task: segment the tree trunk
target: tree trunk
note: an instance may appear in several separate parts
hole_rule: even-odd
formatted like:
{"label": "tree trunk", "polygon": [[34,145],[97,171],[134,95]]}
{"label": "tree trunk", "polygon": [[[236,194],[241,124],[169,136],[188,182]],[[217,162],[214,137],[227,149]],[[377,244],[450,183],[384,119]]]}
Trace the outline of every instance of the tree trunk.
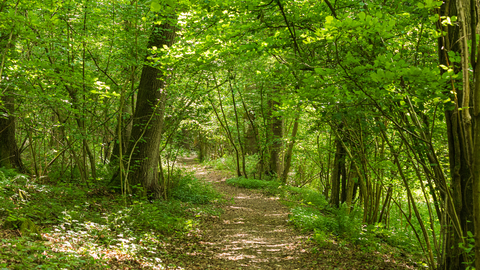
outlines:
{"label": "tree trunk", "polygon": [[336,151],[334,161],[334,165],[332,173],[331,182],[331,191],[330,204],[336,207],[339,207],[340,201],[341,176],[342,172],[342,165],[344,165],[345,156],[342,143],[341,144],[340,138],[336,138],[335,141],[336,147]]}
{"label": "tree trunk", "polygon": [[[114,166],[118,166],[119,157],[125,155],[132,129],[132,118],[124,119],[123,115],[131,114],[132,110],[131,111],[131,106],[125,105],[122,111],[121,118],[119,115],[118,119],[117,126],[115,130],[118,131],[119,125],[121,125],[121,130],[122,130],[121,134],[122,138],[119,140],[118,132],[115,133],[116,135],[114,139],[114,144],[113,149],[111,154],[110,163]],[[119,141],[122,142],[122,146],[120,147]],[[120,156],[120,149],[122,149],[122,152]]]}
{"label": "tree trunk", "polygon": [[287,151],[285,155],[285,160],[284,169],[282,175],[281,174],[282,179],[282,183],[286,184],[287,183],[288,175],[291,166],[291,162],[293,154],[293,150],[296,139],[299,124],[299,120],[300,114],[298,114],[294,120],[294,124],[291,136],[291,140],[288,145]]}
{"label": "tree trunk", "polygon": [[3,103],[4,107],[0,108],[0,167],[13,168],[22,173],[26,172],[26,169],[23,164],[21,160],[19,151],[16,143],[15,136],[15,128],[14,105],[14,100],[13,96],[6,95],[1,97],[1,103]]}
{"label": "tree trunk", "polygon": [[[231,80],[229,80],[229,84],[231,92],[233,107],[234,109],[235,121],[237,132],[237,138],[241,154],[242,160],[242,170],[245,178],[249,178],[248,177],[246,169],[246,163],[244,142],[242,140],[240,125],[239,120],[234,91],[232,86],[231,84]],[[238,163],[238,158],[237,161]]]}
{"label": "tree trunk", "polygon": [[[472,161],[468,154],[472,149],[468,138],[472,136],[471,131],[468,127],[472,123],[464,111],[469,111],[469,108],[461,111],[458,108],[469,107],[471,102],[468,97],[464,99],[467,92],[461,89],[456,88],[452,89],[453,85],[453,80],[448,86],[447,91],[454,91],[457,93],[451,97],[455,104],[455,108],[450,109],[445,112],[447,127],[450,169],[451,175],[450,190],[444,199],[446,211],[448,211],[447,220],[443,221],[446,231],[446,243],[442,252],[444,257],[440,263],[440,269],[464,269],[468,266],[463,262],[469,262],[463,249],[459,247],[459,244],[464,242],[463,237],[467,236],[467,231],[474,233],[473,220],[473,202],[472,183],[471,179],[472,175]],[[438,38],[439,58],[440,64],[452,68],[456,72],[462,71],[462,67],[454,65],[448,58],[448,52],[462,52],[462,63],[468,58],[468,50],[462,51],[463,42],[459,39],[469,38],[461,34],[458,25],[439,26],[437,27],[447,32],[446,36]],[[458,0],[452,0],[444,3],[440,11],[442,16],[458,16]],[[465,84],[468,88],[468,75]],[[470,63],[463,63],[468,66]],[[469,24],[466,20],[464,23]]]}
{"label": "tree trunk", "polygon": [[269,99],[270,111],[272,112],[271,117],[270,130],[271,128],[271,137],[270,160],[269,164],[270,166],[269,175],[275,175],[280,176],[280,171],[281,167],[280,160],[280,153],[282,145],[283,131],[283,124],[282,117],[274,114],[274,113],[279,105],[279,102]]}
{"label": "tree trunk", "polygon": [[[161,70],[153,66],[154,62],[147,57],[147,63],[143,67],[140,80],[135,112],[133,118],[133,126],[127,152],[126,153],[129,160],[129,170],[127,170],[125,179],[127,186],[135,186],[140,184],[143,188],[144,195],[157,199],[162,197],[162,189],[158,177],[159,150],[163,126],[166,95],[166,79],[165,70]],[[167,21],[161,24],[155,24],[151,35],[149,39],[148,48],[156,47],[161,49],[165,45],[169,47],[174,43],[176,29],[172,22]]]}
{"label": "tree trunk", "polygon": [[351,213],[350,212],[353,206],[352,203],[354,199],[355,183],[356,179],[358,178],[357,173],[354,167],[354,163],[355,162],[351,161],[348,179],[348,182],[346,190],[346,198],[345,202],[347,206],[347,213]]}
{"label": "tree trunk", "polygon": [[[21,160],[19,150],[16,143],[15,134],[16,130],[15,125],[15,119],[14,115],[15,109],[15,100],[8,87],[3,87],[2,82],[5,75],[3,72],[6,67],[6,65],[9,61],[9,51],[15,47],[15,43],[14,41],[17,35],[15,29],[17,25],[15,23],[11,24],[7,23],[6,22],[7,28],[3,28],[3,33],[0,33],[0,115],[0,167],[13,168],[22,173],[26,173],[26,169]],[[17,7],[20,2],[19,0],[15,6],[14,14],[17,15]],[[4,11],[9,12],[8,8]]]}
{"label": "tree trunk", "polygon": [[247,130],[245,134],[245,151],[246,153],[251,155],[256,154],[259,152],[258,141],[258,136],[256,130],[256,128],[254,124],[255,116],[252,112],[249,112],[245,105],[244,106],[244,108],[246,112],[244,117],[250,122],[247,126]]}
{"label": "tree trunk", "polygon": [[[477,153],[477,154],[474,158],[473,165],[473,200],[474,222],[475,231],[474,235],[475,245],[475,268],[480,270],[480,158],[478,155],[480,152],[480,66],[479,55],[477,55],[477,61],[475,67],[475,80],[473,120],[475,124],[474,127],[473,134],[474,146],[473,153]],[[480,50],[480,44],[479,42],[476,49]]]}

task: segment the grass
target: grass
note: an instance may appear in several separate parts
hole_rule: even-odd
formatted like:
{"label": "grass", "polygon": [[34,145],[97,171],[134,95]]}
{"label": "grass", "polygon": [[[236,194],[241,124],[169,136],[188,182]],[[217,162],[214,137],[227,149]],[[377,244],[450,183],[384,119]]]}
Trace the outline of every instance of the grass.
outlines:
{"label": "grass", "polygon": [[242,177],[234,177],[236,178],[231,178],[226,180],[227,184],[234,186],[251,189],[256,189],[273,190],[278,189],[281,185],[281,184],[275,181],[261,181],[253,179],[250,179]]}
{"label": "grass", "polygon": [[211,202],[218,201],[220,197],[211,186],[202,183],[190,174],[177,173],[174,186],[171,192],[171,199],[165,201],[161,200],[150,202],[144,198],[130,197],[126,206],[122,197],[100,186],[88,188],[83,185],[64,183],[38,184],[26,177],[4,169],[0,169],[0,237],[0,269],[100,269],[115,268],[119,269],[136,268],[162,268],[166,266],[163,260],[168,257],[164,248],[171,238],[177,239],[187,234],[194,234],[201,219],[220,215],[220,210]]}

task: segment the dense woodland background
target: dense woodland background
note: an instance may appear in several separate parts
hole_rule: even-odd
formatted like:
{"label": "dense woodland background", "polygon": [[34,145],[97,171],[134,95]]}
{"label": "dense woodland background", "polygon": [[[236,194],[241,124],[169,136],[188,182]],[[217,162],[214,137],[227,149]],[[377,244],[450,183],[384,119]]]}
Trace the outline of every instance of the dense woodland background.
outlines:
{"label": "dense woodland background", "polygon": [[33,183],[55,185],[66,183],[89,187],[106,187],[121,193],[127,205],[131,196],[145,196],[150,200],[169,200],[177,183],[176,159],[194,151],[200,160],[229,167],[244,178],[279,182],[284,185],[317,190],[333,208],[343,209],[345,215],[359,212],[362,227],[391,230],[402,230],[423,255],[425,265],[433,269],[480,269],[480,124],[479,31],[480,3],[476,0],[417,1],[349,0],[225,0],[114,0],[49,0],[39,1],[1,0],[0,5],[0,164],[5,173],[14,170],[27,176]]}

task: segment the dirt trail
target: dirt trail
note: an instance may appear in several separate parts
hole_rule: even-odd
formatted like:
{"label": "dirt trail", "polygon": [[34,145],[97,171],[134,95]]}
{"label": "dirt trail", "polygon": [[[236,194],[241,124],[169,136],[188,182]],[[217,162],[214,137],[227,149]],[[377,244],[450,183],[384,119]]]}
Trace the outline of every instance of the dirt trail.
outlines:
{"label": "dirt trail", "polygon": [[228,202],[223,208],[224,212],[219,219],[205,220],[201,232],[197,235],[179,242],[175,247],[169,247],[176,253],[182,253],[180,257],[175,258],[170,262],[183,267],[178,269],[302,269],[413,269],[407,265],[396,262],[392,255],[387,255],[358,252],[345,247],[333,245],[323,248],[314,247],[312,243],[308,241],[309,237],[300,234],[287,224],[289,209],[280,203],[277,198],[265,196],[259,192],[227,185],[225,180],[233,176],[226,173],[206,169],[198,164],[191,157],[181,161],[184,165],[195,171],[197,177],[212,183],[218,191],[224,194]]}
{"label": "dirt trail", "polygon": [[227,185],[225,181],[230,175],[221,172],[208,170],[196,164],[192,158],[188,158],[181,161],[185,165],[195,170],[197,177],[213,183],[216,189],[224,194],[228,202],[224,207],[224,212],[219,219],[209,221],[193,252],[187,252],[184,259],[185,269],[318,269],[311,266],[309,248],[306,243],[307,237],[298,235],[287,223],[288,215],[288,208],[279,203],[277,198],[268,197],[258,192]]}

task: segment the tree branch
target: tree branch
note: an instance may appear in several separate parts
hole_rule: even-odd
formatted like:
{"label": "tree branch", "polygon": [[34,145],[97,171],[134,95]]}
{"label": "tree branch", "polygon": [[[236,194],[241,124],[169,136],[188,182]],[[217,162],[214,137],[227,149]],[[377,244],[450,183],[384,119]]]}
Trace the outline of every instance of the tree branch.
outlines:
{"label": "tree branch", "polygon": [[328,6],[332,13],[332,15],[336,18],[334,19],[338,19],[336,14],[335,10],[329,1],[330,0],[325,0],[325,2]]}

